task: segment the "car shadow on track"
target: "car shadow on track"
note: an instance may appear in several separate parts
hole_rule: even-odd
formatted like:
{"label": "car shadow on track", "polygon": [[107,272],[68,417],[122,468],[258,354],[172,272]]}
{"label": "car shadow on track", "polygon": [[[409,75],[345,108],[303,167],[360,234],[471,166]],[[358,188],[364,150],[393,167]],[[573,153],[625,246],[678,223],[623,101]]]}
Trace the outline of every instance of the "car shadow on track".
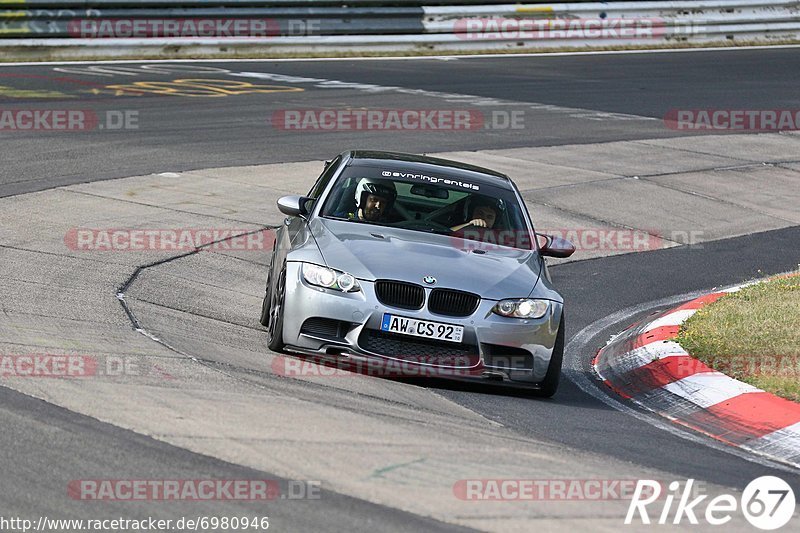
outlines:
{"label": "car shadow on track", "polygon": [[585,393],[572,382],[562,377],[558,391],[552,398],[537,397],[534,391],[517,386],[512,383],[463,381],[437,378],[410,378],[404,379],[393,377],[382,377],[381,379],[396,381],[424,388],[452,392],[461,392],[473,394],[484,394],[497,397],[504,397],[522,399],[568,407],[577,407],[598,410],[613,410],[610,406],[597,401],[591,396]]}

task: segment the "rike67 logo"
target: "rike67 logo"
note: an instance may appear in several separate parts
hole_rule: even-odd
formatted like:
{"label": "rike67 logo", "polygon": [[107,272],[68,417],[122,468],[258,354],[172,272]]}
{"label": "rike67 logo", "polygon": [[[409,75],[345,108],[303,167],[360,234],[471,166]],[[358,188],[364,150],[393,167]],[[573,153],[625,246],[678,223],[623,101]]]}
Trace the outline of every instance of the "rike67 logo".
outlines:
{"label": "rike67 logo", "polygon": [[[788,524],[793,517],[796,505],[795,496],[791,486],[780,478],[773,476],[762,476],[750,482],[743,491],[739,500],[731,494],[722,494],[706,502],[707,495],[700,495],[693,498],[693,479],[689,479],[682,488],[680,482],[674,481],[669,484],[667,494],[663,496],[661,483],[651,480],[638,480],[625,520],[626,525],[632,524],[636,518],[643,524],[652,524],[651,520],[660,525],[671,523],[676,525],[686,523],[697,525],[700,517],[711,525],[724,525],[731,521],[734,515],[740,510],[751,525],[762,530],[775,530]],[[655,516],[649,514],[655,511]]]}

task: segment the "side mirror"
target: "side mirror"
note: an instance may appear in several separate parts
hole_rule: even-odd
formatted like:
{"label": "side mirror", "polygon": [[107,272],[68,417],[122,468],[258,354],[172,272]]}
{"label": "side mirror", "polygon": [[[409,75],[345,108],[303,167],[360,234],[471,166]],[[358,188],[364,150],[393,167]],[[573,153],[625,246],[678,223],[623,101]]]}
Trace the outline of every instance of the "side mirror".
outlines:
{"label": "side mirror", "polygon": [[279,210],[282,213],[289,216],[304,216],[308,214],[309,201],[313,201],[313,199],[296,195],[290,195],[288,196],[284,196],[278,199],[277,204]]}
{"label": "side mirror", "polygon": [[539,239],[541,255],[546,256],[560,258],[566,258],[571,256],[576,250],[575,246],[569,241],[560,237],[536,233],[538,239]]}

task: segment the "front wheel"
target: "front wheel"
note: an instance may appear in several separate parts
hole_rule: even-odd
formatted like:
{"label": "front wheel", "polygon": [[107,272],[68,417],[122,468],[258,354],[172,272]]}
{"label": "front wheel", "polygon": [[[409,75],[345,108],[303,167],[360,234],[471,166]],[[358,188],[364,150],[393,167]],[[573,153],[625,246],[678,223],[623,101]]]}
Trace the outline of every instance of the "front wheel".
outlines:
{"label": "front wheel", "polygon": [[559,384],[564,352],[565,322],[564,317],[562,312],[561,321],[554,346],[547,372],[544,379],[541,383],[540,388],[534,391],[534,396],[538,397],[547,398],[552,397],[557,391]]}
{"label": "front wheel", "polygon": [[262,302],[261,316],[259,321],[262,326],[267,327],[269,326],[269,314],[271,303],[271,286],[272,268],[270,267],[267,278],[266,285],[265,295]]}
{"label": "front wheel", "polygon": [[270,303],[268,310],[267,322],[266,326],[268,330],[268,346],[270,350],[281,352],[285,345],[283,341],[283,310],[285,294],[286,274],[286,267],[284,266],[279,275],[274,291],[269,291]]}

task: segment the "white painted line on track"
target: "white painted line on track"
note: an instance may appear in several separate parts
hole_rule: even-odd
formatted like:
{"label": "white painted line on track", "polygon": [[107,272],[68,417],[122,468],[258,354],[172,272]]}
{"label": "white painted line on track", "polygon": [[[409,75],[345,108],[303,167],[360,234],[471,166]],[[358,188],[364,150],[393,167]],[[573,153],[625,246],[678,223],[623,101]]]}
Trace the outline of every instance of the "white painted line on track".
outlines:
{"label": "white painted line on track", "polygon": [[21,62],[0,62],[0,67],[12,66],[35,66],[89,64],[120,64],[143,63],[241,63],[264,62],[309,62],[332,61],[397,61],[434,60],[457,60],[464,59],[529,57],[557,57],[632,54],[704,52],[734,51],[800,48],[800,44],[789,44],[785,45],[761,45],[751,46],[662,49],[612,50],[596,50],[538,53],[501,53],[418,56],[353,57],[292,58],[262,58],[246,59],[242,58],[224,59],[203,59],[111,60],[100,60],[88,61],[84,60],[68,61]]}
{"label": "white painted line on track", "polygon": [[554,105],[534,102],[529,102],[466,94],[393,86],[315,78],[260,72],[238,72],[230,71],[229,76],[263,80],[282,83],[311,84],[316,88],[325,89],[352,89],[371,94],[385,92],[415,96],[442,99],[448,102],[480,107],[493,106],[517,106],[557,113],[564,113],[571,117],[592,120],[632,120],[659,121],[660,119],[644,116]]}
{"label": "white painted line on track", "polygon": [[[399,86],[390,86],[371,83],[345,81],[333,79],[256,71],[237,71],[224,68],[197,66],[178,70],[187,74],[195,70],[199,73],[215,73],[223,76],[281,83],[311,86],[316,89],[354,90],[369,94],[387,93],[407,95],[414,97],[441,99],[447,102],[478,107],[494,107],[513,106],[539,111],[564,114],[572,118],[597,121],[660,121],[661,119],[654,117],[554,105],[537,102],[530,102],[451,92],[436,91]],[[87,66],[62,66],[52,68],[57,72],[71,75],[103,77],[126,76],[136,76],[150,74],[174,74],[179,64],[168,66],[161,66],[145,62],[136,67],[91,65]]]}

